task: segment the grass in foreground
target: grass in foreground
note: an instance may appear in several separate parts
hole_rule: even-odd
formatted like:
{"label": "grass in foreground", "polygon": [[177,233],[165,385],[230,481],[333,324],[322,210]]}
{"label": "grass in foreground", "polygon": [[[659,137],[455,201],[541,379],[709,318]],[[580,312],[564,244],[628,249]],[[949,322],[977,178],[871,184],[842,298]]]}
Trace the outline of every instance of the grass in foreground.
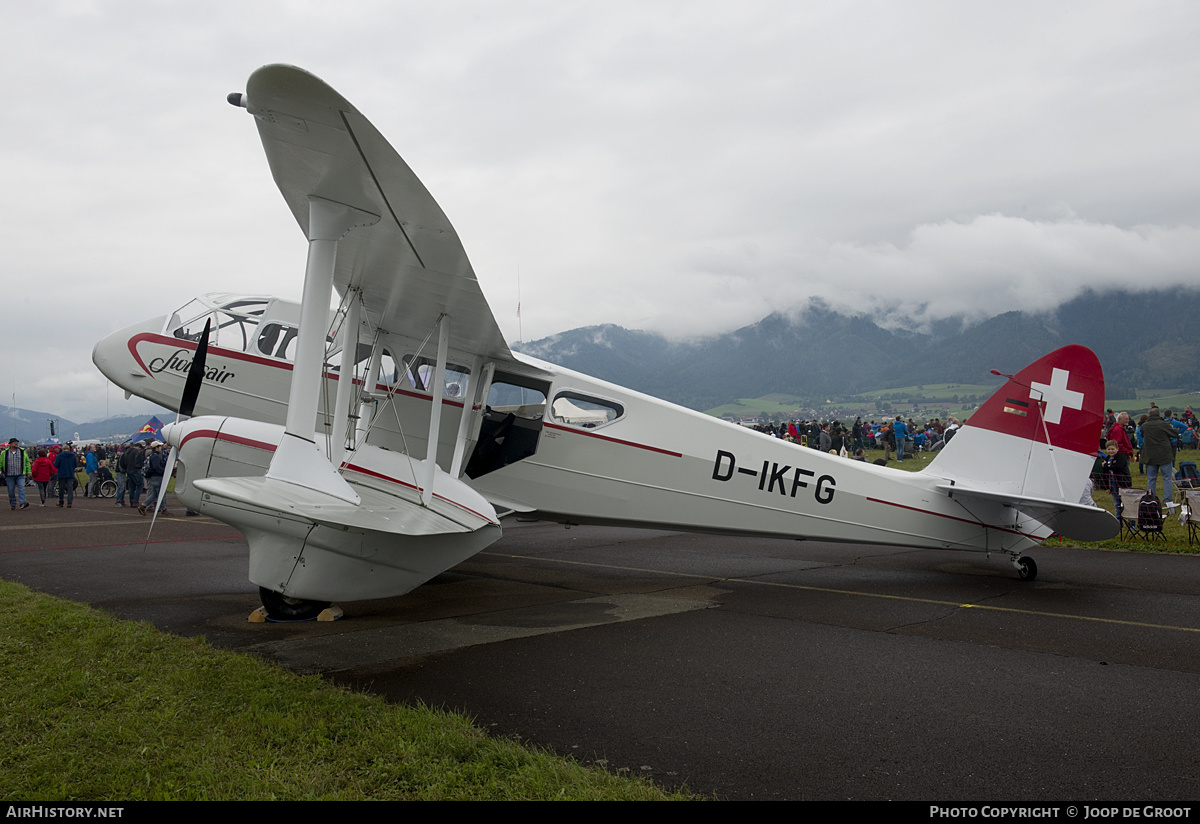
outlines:
{"label": "grass in foreground", "polygon": [[185,639],[161,633],[148,624],[120,621],[90,608],[0,581],[0,736],[0,796],[12,800],[281,799],[657,799],[672,797],[643,781],[622,778],[501,739],[490,738],[461,715],[389,704],[379,697],[346,692],[316,677],[301,677],[260,660],[213,648],[201,639]]}

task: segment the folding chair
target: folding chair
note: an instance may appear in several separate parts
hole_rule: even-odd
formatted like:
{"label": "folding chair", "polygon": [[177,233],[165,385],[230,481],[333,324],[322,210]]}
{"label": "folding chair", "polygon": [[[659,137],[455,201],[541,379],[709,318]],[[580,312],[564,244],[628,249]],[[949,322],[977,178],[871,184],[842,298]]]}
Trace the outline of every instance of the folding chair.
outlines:
{"label": "folding chair", "polygon": [[1159,514],[1157,518],[1142,518],[1142,498],[1146,496],[1146,490],[1132,489],[1120,489],[1121,511],[1120,517],[1122,533],[1127,533],[1131,536],[1149,540],[1157,539],[1165,542],[1164,523],[1171,512],[1160,504],[1158,505]]}
{"label": "folding chair", "polygon": [[1175,475],[1174,481],[1176,488],[1185,489],[1200,489],[1200,472],[1198,472],[1196,463],[1192,461],[1184,461],[1180,463]]}
{"label": "folding chair", "polygon": [[1117,505],[1117,516],[1120,526],[1120,537],[1128,536],[1138,538],[1148,538],[1138,524],[1138,515],[1140,500],[1146,493],[1146,489],[1124,488],[1119,490],[1119,501]]}
{"label": "folding chair", "polygon": [[1200,540],[1198,532],[1200,528],[1200,491],[1185,490],[1184,510],[1180,514],[1181,520],[1187,528],[1189,545]]}
{"label": "folding chair", "polygon": [[1148,540],[1155,539],[1165,542],[1165,523],[1170,511],[1158,503],[1157,499],[1150,500],[1158,514],[1154,518],[1143,517],[1142,508],[1148,505],[1144,501],[1139,503],[1138,522],[1138,528],[1143,538]]}

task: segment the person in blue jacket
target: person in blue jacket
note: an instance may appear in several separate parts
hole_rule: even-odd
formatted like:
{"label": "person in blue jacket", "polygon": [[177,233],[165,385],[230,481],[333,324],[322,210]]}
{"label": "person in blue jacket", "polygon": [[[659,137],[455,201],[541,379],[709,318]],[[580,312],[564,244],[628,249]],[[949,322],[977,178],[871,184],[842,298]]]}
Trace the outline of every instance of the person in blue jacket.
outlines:
{"label": "person in blue jacket", "polygon": [[85,454],[85,469],[88,479],[87,485],[84,491],[84,497],[90,497],[93,493],[96,479],[99,467],[99,463],[94,446],[89,446]]}
{"label": "person in blue jacket", "polygon": [[897,458],[898,462],[904,460],[904,451],[908,435],[907,428],[900,415],[897,415],[893,427],[894,435],[896,443]]}
{"label": "person in blue jacket", "polygon": [[71,508],[73,503],[76,469],[78,465],[78,460],[73,450],[72,444],[68,443],[64,449],[56,456],[54,463],[57,471],[56,476],[59,492],[59,507],[63,507],[65,498],[67,508]]}

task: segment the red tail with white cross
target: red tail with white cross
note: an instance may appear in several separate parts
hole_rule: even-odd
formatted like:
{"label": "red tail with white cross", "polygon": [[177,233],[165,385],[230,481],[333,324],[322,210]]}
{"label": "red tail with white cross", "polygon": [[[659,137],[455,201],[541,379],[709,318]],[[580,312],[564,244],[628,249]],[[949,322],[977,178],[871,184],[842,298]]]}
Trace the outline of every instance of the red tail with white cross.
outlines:
{"label": "red tail with white cross", "polygon": [[1079,345],[1070,345],[1054,351],[1018,372],[971,416],[966,425],[990,430],[1090,455],[1097,451],[1101,434],[1105,398],[1103,373],[1097,357],[1090,349]]}

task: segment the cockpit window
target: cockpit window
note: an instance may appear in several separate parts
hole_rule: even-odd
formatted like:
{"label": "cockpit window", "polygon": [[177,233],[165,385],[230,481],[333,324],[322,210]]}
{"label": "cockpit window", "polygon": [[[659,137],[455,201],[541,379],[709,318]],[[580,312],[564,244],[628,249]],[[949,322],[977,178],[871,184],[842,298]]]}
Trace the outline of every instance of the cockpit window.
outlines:
{"label": "cockpit window", "polygon": [[624,408],[620,403],[568,390],[559,392],[555,397],[551,407],[551,420],[556,423],[565,424],[588,429],[600,428],[623,416]]}
{"label": "cockpit window", "polygon": [[278,323],[268,323],[259,330],[257,346],[260,353],[277,358],[284,358],[290,361],[294,361],[295,353],[295,343],[298,337],[298,328]]}
{"label": "cockpit window", "polygon": [[206,321],[211,318],[210,345],[248,352],[256,328],[270,300],[262,298],[229,298],[219,295],[208,295],[191,301],[172,315],[166,326],[166,333],[183,340],[198,341],[202,335]]}

